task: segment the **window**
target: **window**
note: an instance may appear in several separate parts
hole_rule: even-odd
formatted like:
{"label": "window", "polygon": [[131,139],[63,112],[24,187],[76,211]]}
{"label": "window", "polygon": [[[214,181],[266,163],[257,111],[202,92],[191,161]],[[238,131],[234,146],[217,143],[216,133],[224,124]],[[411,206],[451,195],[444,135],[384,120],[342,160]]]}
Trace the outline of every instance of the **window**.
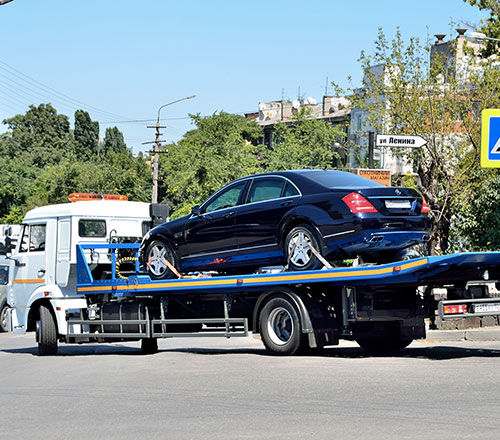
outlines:
{"label": "window", "polygon": [[40,225],[25,225],[23,231],[21,240],[20,251],[18,252],[39,252],[45,250],[46,232],[46,227],[45,223]]}
{"label": "window", "polygon": [[0,266],[0,285],[6,285],[8,282],[9,266]]}
{"label": "window", "polygon": [[255,179],[252,184],[249,195],[248,200],[249,203],[257,202],[274,199],[280,198],[284,180],[275,178],[262,178],[260,179]]}
{"label": "window", "polygon": [[205,213],[213,212],[214,211],[229,208],[237,205],[241,194],[246,185],[246,181],[234,185],[229,188],[222,193],[209,203],[205,209]]}
{"label": "window", "polygon": [[285,188],[284,192],[283,197],[289,197],[299,195],[298,191],[297,190],[291,183],[287,182]]}
{"label": "window", "polygon": [[79,224],[78,228],[80,237],[106,237],[106,222],[103,220],[79,220]]}

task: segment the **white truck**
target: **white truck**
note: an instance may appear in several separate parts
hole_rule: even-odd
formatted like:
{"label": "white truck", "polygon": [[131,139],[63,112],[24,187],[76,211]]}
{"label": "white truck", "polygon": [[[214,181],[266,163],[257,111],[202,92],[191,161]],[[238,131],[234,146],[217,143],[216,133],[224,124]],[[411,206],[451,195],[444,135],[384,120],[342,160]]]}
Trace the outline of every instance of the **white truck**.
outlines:
{"label": "white truck", "polygon": [[[54,329],[61,338],[67,333],[66,312],[74,308],[86,307],[85,297],[76,294],[76,244],[95,243],[138,243],[146,232],[152,227],[152,221],[163,222],[168,219],[168,207],[164,205],[151,205],[147,203],[116,200],[112,197],[102,196],[100,200],[93,197],[88,200],[82,195],[79,201],[36,208],[28,212],[23,221],[18,240],[8,258],[10,265],[10,275],[7,287],[7,303],[9,307],[7,318],[10,331],[17,333],[24,333],[28,331],[39,331],[40,323],[49,312],[55,319],[58,328]],[[111,270],[110,255],[106,251],[99,254],[88,252],[87,257],[94,277],[98,279],[106,276]]]}
{"label": "white truck", "polygon": [[[339,267],[301,272],[274,272],[231,276],[183,275],[178,279],[154,280],[139,271],[139,265],[128,252],[135,256],[141,239],[152,225],[167,220],[168,213],[163,206],[136,202],[103,200],[78,202],[37,208],[26,214],[17,245],[7,256],[10,265],[7,293],[9,331],[20,333],[35,331],[40,356],[57,354],[59,342],[72,343],[140,341],[143,353],[154,353],[158,348],[157,339],[183,336],[224,337],[247,336],[249,331],[260,335],[265,346],[272,353],[282,355],[338,344],[340,339],[354,340],[367,351],[396,350],[404,348],[415,339],[424,338],[426,333],[425,319],[434,320],[438,314],[444,319],[500,315],[500,299],[489,295],[483,280],[500,281],[500,253],[467,253],[419,258],[376,266]],[[127,274],[120,264],[126,261],[129,266]]]}

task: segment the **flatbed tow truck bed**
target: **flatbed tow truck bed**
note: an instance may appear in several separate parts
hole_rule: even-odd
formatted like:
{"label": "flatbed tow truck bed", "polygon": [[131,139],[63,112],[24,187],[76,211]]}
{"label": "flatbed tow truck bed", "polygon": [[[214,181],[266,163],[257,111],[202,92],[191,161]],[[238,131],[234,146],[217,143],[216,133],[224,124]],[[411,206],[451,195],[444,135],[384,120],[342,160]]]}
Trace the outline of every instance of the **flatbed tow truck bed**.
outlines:
{"label": "flatbed tow truck bed", "polygon": [[[157,351],[157,338],[181,336],[247,336],[249,331],[260,334],[267,349],[275,354],[289,355],[301,350],[339,344],[339,339],[355,340],[368,351],[394,350],[404,348],[414,339],[425,338],[425,318],[433,323],[437,313],[444,319],[468,316],[500,315],[500,298],[490,298],[484,280],[495,281],[500,279],[500,252],[456,254],[421,258],[381,265],[348,267],[299,272],[288,272],[156,280],[138,272],[138,263],[135,264],[136,273],[123,279],[118,277],[115,265],[119,259],[115,254],[119,250],[132,248],[137,253],[138,244],[96,245],[77,245],[77,295],[86,298],[87,308],[66,311],[68,330],[59,340],[67,342],[108,342],[141,339],[143,351],[149,353]],[[110,279],[94,280],[84,250],[95,252],[103,249],[111,251],[112,271]],[[485,286],[480,289],[469,289],[470,282]]]}

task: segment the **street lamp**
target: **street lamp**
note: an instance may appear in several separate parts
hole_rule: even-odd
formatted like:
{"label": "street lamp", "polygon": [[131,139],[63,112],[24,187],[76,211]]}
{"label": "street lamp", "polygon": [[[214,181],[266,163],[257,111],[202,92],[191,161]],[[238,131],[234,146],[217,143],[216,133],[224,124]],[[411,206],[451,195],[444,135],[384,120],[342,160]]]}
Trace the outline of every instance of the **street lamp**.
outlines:
{"label": "street lamp", "polygon": [[483,33],[479,32],[472,32],[468,35],[472,38],[479,40],[486,40],[500,42],[500,39],[496,38],[488,37]]}
{"label": "street lamp", "polygon": [[155,128],[156,130],[155,134],[153,163],[153,176],[152,199],[152,203],[158,203],[158,173],[159,163],[160,143],[162,142],[160,139],[160,128],[166,128],[166,126],[160,126],[160,113],[161,109],[167,106],[186,100],[194,98],[198,95],[194,94],[189,96],[170,102],[159,107],[157,115],[157,119],[156,126],[148,126],[148,128]]}

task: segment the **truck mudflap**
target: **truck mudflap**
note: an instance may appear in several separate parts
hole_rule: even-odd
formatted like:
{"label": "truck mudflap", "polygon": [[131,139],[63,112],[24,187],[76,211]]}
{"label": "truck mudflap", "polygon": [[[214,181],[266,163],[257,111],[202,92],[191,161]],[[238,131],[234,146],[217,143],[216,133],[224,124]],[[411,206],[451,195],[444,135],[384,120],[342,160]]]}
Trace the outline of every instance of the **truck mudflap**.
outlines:
{"label": "truck mudflap", "polygon": [[421,258],[382,265],[336,268],[324,270],[231,276],[221,276],[205,278],[188,278],[161,280],[153,280],[147,275],[137,275],[124,279],[117,278],[113,270],[111,280],[94,280],[84,256],[83,249],[110,249],[113,261],[115,250],[125,246],[130,247],[134,245],[77,245],[77,293],[86,295],[103,294],[110,294],[117,297],[144,295],[173,295],[194,292],[198,294],[223,291],[227,293],[260,290],[264,291],[268,288],[280,285],[294,285],[308,283],[325,283],[332,287],[396,285],[407,286],[441,286],[455,282],[464,283],[470,280],[483,279],[487,271],[489,279],[500,279],[500,252],[466,253]]}

